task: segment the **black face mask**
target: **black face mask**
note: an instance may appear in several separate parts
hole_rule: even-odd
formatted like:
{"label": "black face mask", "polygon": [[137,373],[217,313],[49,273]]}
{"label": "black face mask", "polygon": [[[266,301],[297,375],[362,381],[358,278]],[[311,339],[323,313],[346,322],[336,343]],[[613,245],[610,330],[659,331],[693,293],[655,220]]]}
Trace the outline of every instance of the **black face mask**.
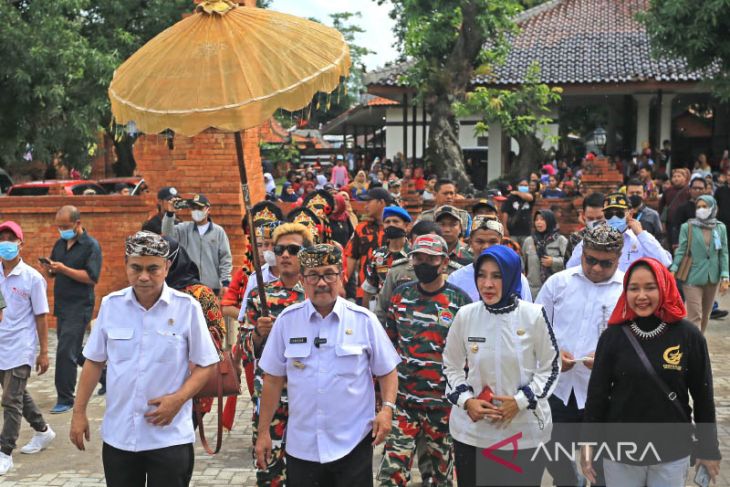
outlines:
{"label": "black face mask", "polygon": [[384,236],[390,240],[395,239],[402,238],[406,236],[406,230],[396,227],[391,226],[384,229]]}
{"label": "black face mask", "polygon": [[641,206],[643,202],[642,196],[638,195],[630,195],[628,199],[630,204],[632,208],[637,208]]}
{"label": "black face mask", "polygon": [[429,284],[435,280],[439,277],[439,265],[432,265],[425,263],[421,263],[413,266],[418,281],[425,284]]}

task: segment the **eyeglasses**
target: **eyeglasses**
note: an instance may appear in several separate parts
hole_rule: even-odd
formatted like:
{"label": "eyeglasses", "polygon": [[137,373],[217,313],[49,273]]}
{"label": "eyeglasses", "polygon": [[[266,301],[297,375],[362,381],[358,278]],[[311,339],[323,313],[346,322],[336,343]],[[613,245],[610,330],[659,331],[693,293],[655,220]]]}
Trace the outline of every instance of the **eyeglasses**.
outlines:
{"label": "eyeglasses", "polygon": [[296,256],[302,248],[302,246],[294,244],[287,245],[274,245],[274,252],[276,256],[282,256],[286,250],[291,256]]}
{"label": "eyeglasses", "polygon": [[625,216],[625,210],[613,208],[608,208],[610,209],[604,209],[604,216],[607,220],[615,216],[619,217],[620,218],[624,218]]}
{"label": "eyeglasses", "polygon": [[612,260],[600,260],[585,254],[583,254],[587,264],[592,267],[598,264],[604,269],[608,269],[612,267],[616,262]]}
{"label": "eyeglasses", "polygon": [[339,275],[338,273],[326,273],[324,274],[313,273],[309,274],[303,275],[303,279],[309,284],[318,284],[322,278],[327,283],[334,283],[338,279]]}
{"label": "eyeglasses", "polygon": [[704,191],[706,187],[692,186],[690,188],[691,191]]}

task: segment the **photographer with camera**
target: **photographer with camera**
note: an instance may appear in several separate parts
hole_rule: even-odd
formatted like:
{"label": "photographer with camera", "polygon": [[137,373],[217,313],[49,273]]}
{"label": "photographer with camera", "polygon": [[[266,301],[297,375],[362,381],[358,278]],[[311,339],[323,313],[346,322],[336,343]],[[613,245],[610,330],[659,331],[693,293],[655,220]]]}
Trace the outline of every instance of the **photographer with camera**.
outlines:
{"label": "photographer with camera", "polygon": [[[180,199],[178,191],[175,187],[165,186],[160,189],[157,194],[157,213],[142,224],[141,230],[149,231],[161,235],[162,231],[162,219],[166,210],[166,203],[174,201],[184,202],[185,201]],[[181,222],[175,218],[175,225]]]}
{"label": "photographer with camera", "polygon": [[[207,197],[202,194],[195,194],[191,200],[172,199],[165,201],[165,214],[162,219],[162,235],[169,236],[178,241],[180,246],[185,249],[193,262],[199,267],[201,283],[210,288],[219,296],[223,295],[230,283],[232,268],[232,258],[229,241],[224,229],[219,225],[213,223],[209,215],[210,203]],[[191,208],[192,221],[174,225],[176,212],[184,207]]]}

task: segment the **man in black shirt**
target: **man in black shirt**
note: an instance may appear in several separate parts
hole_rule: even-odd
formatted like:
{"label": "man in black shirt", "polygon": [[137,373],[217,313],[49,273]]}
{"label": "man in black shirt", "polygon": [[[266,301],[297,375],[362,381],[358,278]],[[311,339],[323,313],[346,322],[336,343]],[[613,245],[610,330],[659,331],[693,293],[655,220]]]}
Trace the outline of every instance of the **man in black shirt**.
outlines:
{"label": "man in black shirt", "polygon": [[77,363],[81,353],[85,330],[91,320],[95,300],[94,289],[100,274],[102,258],[101,249],[97,241],[82,228],[80,211],[74,206],[64,206],[56,214],[55,222],[61,237],[54,245],[48,264],[42,264],[47,277],[55,279],[54,292],[54,315],[57,319],[57,328],[58,344],[55,368],[55,383],[58,399],[50,413],[57,414],[70,410],[73,406],[77,372]]}
{"label": "man in black shirt", "polygon": [[522,245],[526,237],[531,235],[532,229],[532,211],[535,201],[534,195],[529,192],[529,182],[524,178],[517,182],[517,188],[511,192],[502,206],[501,210],[502,221],[506,223],[508,234],[505,234]]}

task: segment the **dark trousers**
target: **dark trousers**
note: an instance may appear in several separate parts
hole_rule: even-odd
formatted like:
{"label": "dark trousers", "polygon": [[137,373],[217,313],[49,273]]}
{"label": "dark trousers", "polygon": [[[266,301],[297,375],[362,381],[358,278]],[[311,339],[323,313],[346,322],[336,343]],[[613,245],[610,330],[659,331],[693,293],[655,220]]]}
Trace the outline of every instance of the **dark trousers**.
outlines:
{"label": "dark trousers", "polygon": [[373,480],[372,461],[373,451],[371,434],[368,434],[354,449],[343,458],[327,463],[319,463],[298,459],[287,454],[286,458],[287,472],[287,482],[290,487],[373,487]]}
{"label": "dark trousers", "polygon": [[57,392],[57,404],[73,404],[75,387],[76,386],[78,361],[82,351],[84,334],[91,317],[91,310],[72,316],[57,317],[57,334],[58,342],[55,367],[55,385]]}
{"label": "dark trousers", "polygon": [[[517,450],[516,458],[512,458],[512,452],[494,452],[500,457],[522,468],[522,472],[516,472],[480,454],[482,449],[454,440],[455,463],[457,483],[458,487],[474,487],[478,486],[499,487],[515,486],[534,487],[539,487],[545,468],[544,455],[538,455],[534,461],[530,461],[536,449]],[[479,461],[479,477],[477,480],[477,461]]]}
{"label": "dark trousers", "polygon": [[192,444],[185,444],[159,449],[137,452],[131,452],[118,449],[104,443],[102,451],[102,458],[107,487],[162,487],[186,487],[190,485],[194,464],[194,450]]}
{"label": "dark trousers", "polygon": [[[573,423],[582,423],[584,415],[584,409],[578,409],[577,402],[574,394],[572,391],[568,403],[564,405],[563,400],[554,395],[549,397],[549,402],[553,424],[553,431],[551,441],[547,446],[548,452],[556,452],[555,441],[565,447],[565,451],[571,451],[571,445],[579,442],[580,438],[576,437],[578,429],[573,427],[568,430],[561,430],[560,424]],[[553,460],[547,464],[547,470],[553,478],[555,486],[575,487],[579,481],[577,466],[563,455],[558,455]],[[605,484],[602,461],[596,461],[593,465],[598,477],[595,486],[601,486]]]}
{"label": "dark trousers", "polygon": [[35,431],[43,431],[47,427],[40,411],[27,391],[26,386],[31,370],[30,366],[24,365],[5,371],[0,371],[0,383],[2,387],[3,426],[0,435],[0,450],[4,453],[9,455],[16,446],[21,424],[21,418],[25,418]]}

